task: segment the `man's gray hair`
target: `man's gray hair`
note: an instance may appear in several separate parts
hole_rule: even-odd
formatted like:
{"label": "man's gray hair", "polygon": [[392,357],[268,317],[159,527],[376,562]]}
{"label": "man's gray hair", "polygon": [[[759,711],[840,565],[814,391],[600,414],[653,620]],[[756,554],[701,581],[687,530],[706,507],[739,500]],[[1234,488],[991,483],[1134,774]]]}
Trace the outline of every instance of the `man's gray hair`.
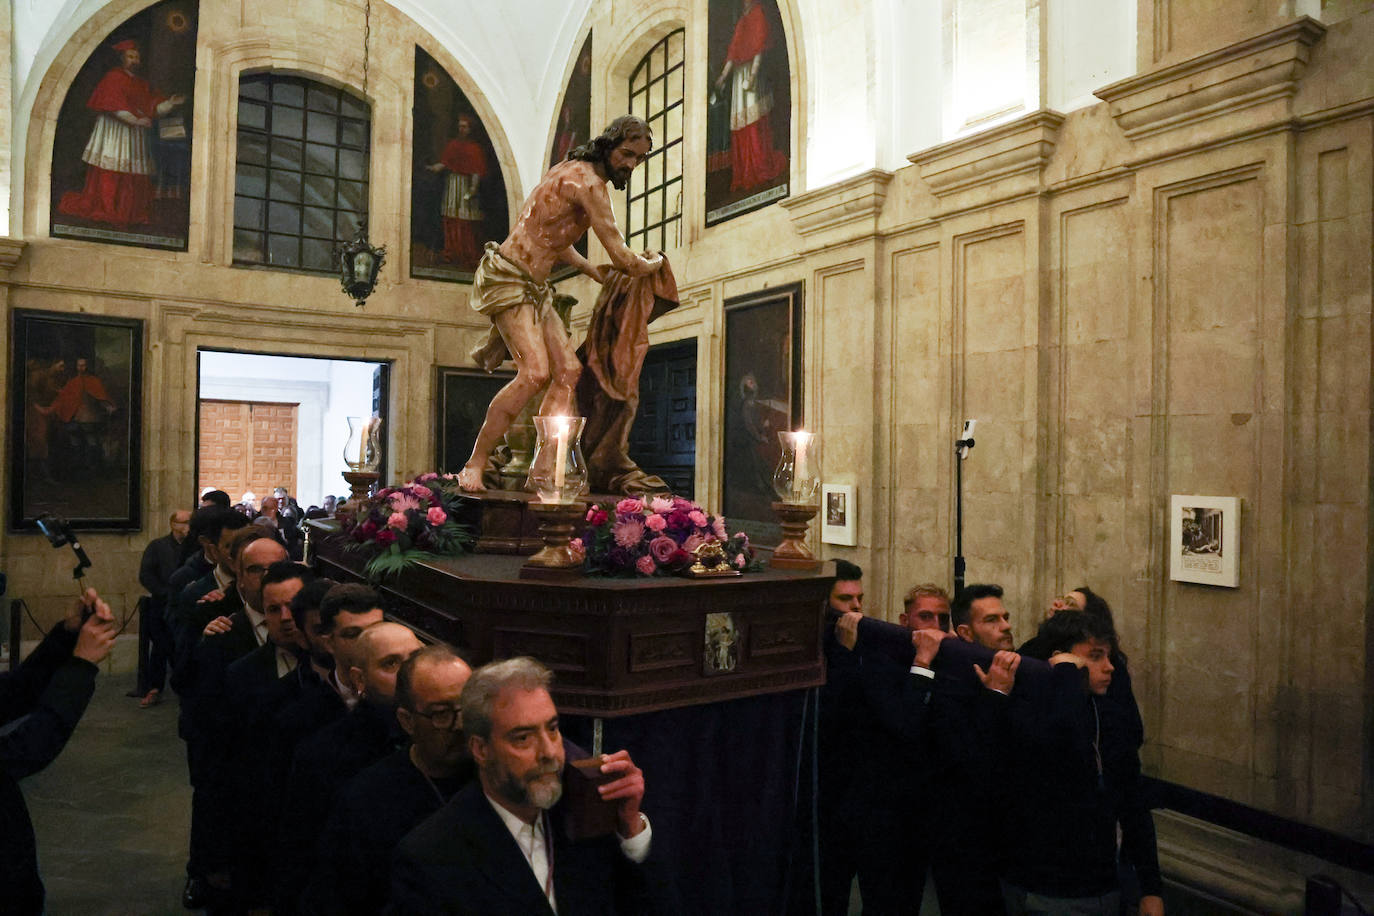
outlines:
{"label": "man's gray hair", "polygon": [[463,729],[468,736],[475,735],[487,740],[491,738],[493,709],[503,689],[548,690],[553,680],[553,672],[532,657],[520,656],[484,665],[473,673],[464,688],[461,699]]}

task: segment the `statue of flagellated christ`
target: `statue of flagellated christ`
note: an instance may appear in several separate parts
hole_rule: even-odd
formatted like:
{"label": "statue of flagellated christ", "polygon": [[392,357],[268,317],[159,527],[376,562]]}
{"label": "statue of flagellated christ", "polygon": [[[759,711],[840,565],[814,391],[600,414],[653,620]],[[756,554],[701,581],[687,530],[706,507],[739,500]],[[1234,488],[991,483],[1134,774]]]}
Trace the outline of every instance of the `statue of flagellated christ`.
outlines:
{"label": "statue of flagellated christ", "polygon": [[515,417],[546,383],[550,385],[540,407],[540,415],[570,415],[575,412],[574,391],[582,368],[566,329],[553,308],[553,289],[547,277],[560,259],[602,284],[606,267],[595,267],[572,247],[590,229],[595,232],[615,267],[634,277],[652,274],[664,263],[660,252],[635,253],[627,247],[617,228],[606,182],[624,190],[634,169],[644,161],[652,148],[652,131],[643,119],[627,115],[616,118],[600,136],[572,150],[566,159],[549,170],[527,199],[509,236],[499,245],[490,241],[476,270],[470,301],[473,308],[492,320],[493,328],[486,343],[472,354],[489,372],[509,356],[516,364],[517,376],[493,397],[471,454],[458,476],[461,488],[470,492],[483,490],[482,473],[488,457]]}

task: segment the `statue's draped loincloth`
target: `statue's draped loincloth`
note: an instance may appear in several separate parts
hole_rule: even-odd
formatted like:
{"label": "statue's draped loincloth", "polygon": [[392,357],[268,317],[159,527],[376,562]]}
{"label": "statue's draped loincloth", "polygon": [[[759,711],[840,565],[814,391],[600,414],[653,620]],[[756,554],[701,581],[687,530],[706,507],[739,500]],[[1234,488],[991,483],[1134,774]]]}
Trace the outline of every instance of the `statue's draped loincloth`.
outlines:
{"label": "statue's draped loincloth", "polygon": [[475,272],[470,304],[474,310],[493,320],[493,325],[485,342],[471,351],[471,358],[486,371],[491,372],[510,356],[509,350],[495,323],[496,316],[512,308],[522,305],[534,306],[536,325],[543,321],[553,302],[553,289],[550,282],[536,282],[525,269],[499,252],[497,242],[487,242],[485,252]]}

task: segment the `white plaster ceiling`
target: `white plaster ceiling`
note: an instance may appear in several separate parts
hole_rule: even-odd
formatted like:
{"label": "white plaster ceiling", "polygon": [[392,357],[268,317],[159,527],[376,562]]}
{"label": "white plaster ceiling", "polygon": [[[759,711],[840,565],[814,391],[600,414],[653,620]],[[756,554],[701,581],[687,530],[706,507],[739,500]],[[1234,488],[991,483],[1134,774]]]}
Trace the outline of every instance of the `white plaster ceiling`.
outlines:
{"label": "white plaster ceiling", "polygon": [[[533,186],[541,174],[546,153],[544,149],[568,62],[580,39],[592,0],[392,0],[392,5],[416,21],[453,55],[488,101],[514,149],[522,191]],[[13,0],[13,98],[17,124],[27,123],[40,79],[61,50],[84,22],[107,4],[107,0]]]}

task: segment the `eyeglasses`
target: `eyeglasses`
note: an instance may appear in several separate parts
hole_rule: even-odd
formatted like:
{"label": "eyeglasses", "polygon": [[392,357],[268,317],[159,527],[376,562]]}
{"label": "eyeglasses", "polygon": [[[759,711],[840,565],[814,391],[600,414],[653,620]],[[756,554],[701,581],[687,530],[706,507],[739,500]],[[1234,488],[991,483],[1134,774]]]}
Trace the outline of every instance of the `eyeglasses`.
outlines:
{"label": "eyeglasses", "polygon": [[436,729],[451,729],[462,722],[460,711],[451,707],[444,707],[427,713],[416,711],[412,714],[428,719]]}

